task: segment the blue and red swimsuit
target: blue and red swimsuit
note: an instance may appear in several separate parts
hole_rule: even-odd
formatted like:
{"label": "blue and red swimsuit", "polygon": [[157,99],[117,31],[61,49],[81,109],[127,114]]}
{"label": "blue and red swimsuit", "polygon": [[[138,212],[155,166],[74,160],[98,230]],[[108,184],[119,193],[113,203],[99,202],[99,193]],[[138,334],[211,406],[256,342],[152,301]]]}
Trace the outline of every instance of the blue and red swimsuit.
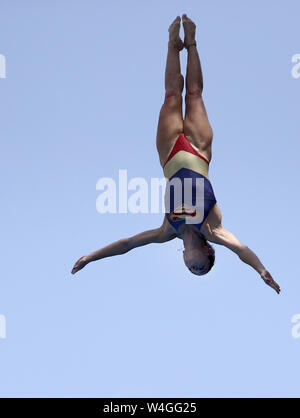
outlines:
{"label": "blue and red swimsuit", "polygon": [[165,199],[166,211],[166,216],[169,222],[177,231],[180,226],[185,223],[194,224],[199,231],[210,211],[216,203],[216,200],[213,189],[208,177],[208,171],[209,163],[207,159],[198,153],[196,149],[191,144],[184,134],[180,134],[163,168],[167,183]]}

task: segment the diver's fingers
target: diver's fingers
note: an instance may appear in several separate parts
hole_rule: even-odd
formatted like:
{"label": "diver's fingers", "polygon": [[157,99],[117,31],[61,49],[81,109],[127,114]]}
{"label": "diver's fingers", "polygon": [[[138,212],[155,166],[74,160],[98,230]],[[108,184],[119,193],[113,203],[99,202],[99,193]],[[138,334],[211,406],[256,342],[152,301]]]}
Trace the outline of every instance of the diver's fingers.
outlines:
{"label": "diver's fingers", "polygon": [[77,260],[72,269],[71,273],[74,274],[80,270],[87,264],[85,258],[85,256],[82,257],[78,260]]}

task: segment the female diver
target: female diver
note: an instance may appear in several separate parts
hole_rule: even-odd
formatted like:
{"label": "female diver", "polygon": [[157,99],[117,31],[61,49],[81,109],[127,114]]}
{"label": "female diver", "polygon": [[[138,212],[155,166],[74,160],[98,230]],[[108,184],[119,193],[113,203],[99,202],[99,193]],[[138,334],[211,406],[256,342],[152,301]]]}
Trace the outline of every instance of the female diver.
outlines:
{"label": "female diver", "polygon": [[[143,232],[134,236],[117,241],[80,258],[75,264],[72,270],[73,275],[89,263],[103,258],[126,253],[132,249],[152,243],[163,243],[176,238],[182,239],[184,244],[183,260],[186,266],[191,272],[197,275],[203,275],[209,272],[215,261],[215,251],[208,241],[217,244],[225,246],[238,255],[241,260],[252,267],[260,275],[264,282],[280,294],[280,288],[252,250],[243,244],[230,232],[222,226],[221,212],[217,204],[211,184],[208,177],[208,169],[212,156],[211,149],[213,134],[207,115],[202,96],[203,84],[202,71],[196,45],[195,37],[196,25],[184,14],[182,18],[185,37],[183,43],[179,35],[181,19],[179,15],[169,27],[169,38],[165,77],[165,99],[160,112],[157,131],[157,148],[161,165],[168,182],[177,179],[181,179],[181,200],[179,205],[173,189],[167,187],[166,193],[169,193],[167,210],[162,224],[159,228]],[[188,52],[187,70],[186,75],[185,118],[182,117],[182,93],[184,85],[184,79],[181,74],[179,52],[185,47]],[[184,179],[190,179],[189,187],[192,194],[192,199],[197,201],[197,193],[203,197],[201,207],[198,211],[191,203],[184,200],[186,183]]]}

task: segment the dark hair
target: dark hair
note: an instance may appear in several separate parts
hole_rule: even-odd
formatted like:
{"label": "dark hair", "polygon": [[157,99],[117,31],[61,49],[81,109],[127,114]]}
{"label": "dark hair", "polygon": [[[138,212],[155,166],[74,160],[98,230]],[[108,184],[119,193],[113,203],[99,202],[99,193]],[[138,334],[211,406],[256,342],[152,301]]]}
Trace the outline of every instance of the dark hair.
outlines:
{"label": "dark hair", "polygon": [[212,245],[208,243],[206,239],[205,240],[205,246],[206,246],[212,250],[212,253],[208,255],[209,265],[208,269],[206,273],[207,274],[212,268],[215,262],[215,251]]}

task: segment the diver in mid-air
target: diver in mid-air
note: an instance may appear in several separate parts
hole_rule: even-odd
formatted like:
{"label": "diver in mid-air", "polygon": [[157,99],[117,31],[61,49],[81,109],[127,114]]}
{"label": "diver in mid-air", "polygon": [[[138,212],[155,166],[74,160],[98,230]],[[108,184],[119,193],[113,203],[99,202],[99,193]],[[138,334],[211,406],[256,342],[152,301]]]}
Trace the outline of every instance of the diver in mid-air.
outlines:
{"label": "diver in mid-air", "polygon": [[[209,272],[215,262],[215,252],[209,242],[225,246],[237,254],[241,260],[256,270],[263,280],[279,294],[281,289],[253,251],[243,244],[230,232],[222,226],[221,212],[217,204],[213,189],[208,176],[209,163],[212,157],[211,147],[213,136],[213,132],[208,119],[202,96],[203,84],[202,70],[197,50],[195,35],[196,27],[193,21],[184,14],[182,20],[185,35],[183,43],[179,35],[181,20],[179,15],[170,26],[167,58],[165,74],[165,99],[160,112],[158,124],[156,141],[160,162],[167,180],[170,184],[174,179],[181,180],[180,205],[172,187],[166,187],[168,207],[162,225],[158,228],[146,231],[128,238],[121,239],[98,250],[82,257],[76,262],[72,270],[73,275],[89,263],[104,258],[125,253],[135,248],[152,243],[163,243],[176,238],[182,239],[184,244],[183,258],[186,266],[191,272],[197,275],[203,275]],[[186,80],[185,109],[185,118],[182,114],[182,93],[184,85],[184,78],[181,74],[179,52],[185,47],[188,53]],[[186,192],[185,187],[189,187],[193,198],[185,201]],[[192,201],[200,201],[199,208],[192,205]],[[201,199],[196,198],[201,194]],[[190,182],[185,181],[190,178]]]}

